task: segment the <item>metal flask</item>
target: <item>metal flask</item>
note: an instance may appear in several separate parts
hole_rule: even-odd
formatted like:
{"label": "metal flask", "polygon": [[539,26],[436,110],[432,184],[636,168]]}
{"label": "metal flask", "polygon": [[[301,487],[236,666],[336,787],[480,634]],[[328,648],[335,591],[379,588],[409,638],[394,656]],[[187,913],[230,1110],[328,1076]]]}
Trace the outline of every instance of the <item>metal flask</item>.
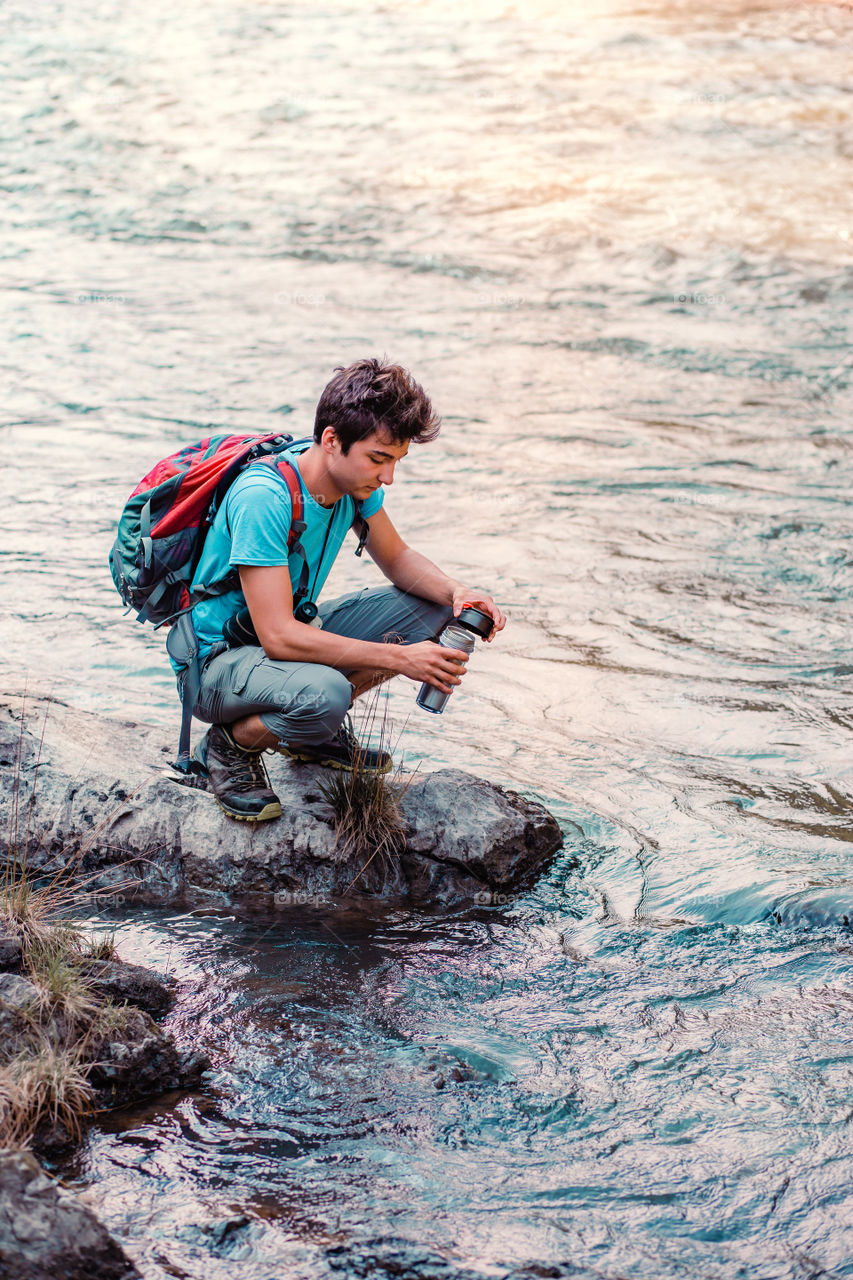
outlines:
{"label": "metal flask", "polygon": [[[460,615],[447,623],[438,638],[438,643],[445,647],[463,650],[470,654],[474,648],[477,637],[484,638],[490,634],[494,625],[492,617],[475,607],[467,607],[461,611]],[[418,706],[427,711],[437,714],[442,714],[450,695],[424,681],[416,699]]]}

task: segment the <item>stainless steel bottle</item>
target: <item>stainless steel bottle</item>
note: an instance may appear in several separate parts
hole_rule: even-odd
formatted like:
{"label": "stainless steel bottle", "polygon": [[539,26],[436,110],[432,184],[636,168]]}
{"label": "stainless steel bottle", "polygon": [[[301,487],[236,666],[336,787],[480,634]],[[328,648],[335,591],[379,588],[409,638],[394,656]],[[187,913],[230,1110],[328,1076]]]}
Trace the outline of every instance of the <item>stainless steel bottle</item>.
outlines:
{"label": "stainless steel bottle", "polygon": [[[484,638],[490,634],[494,624],[491,617],[475,607],[469,607],[462,610],[458,618],[452,619],[444,628],[438,638],[438,643],[445,647],[463,650],[469,654],[473,651],[477,636]],[[417,697],[417,705],[427,711],[437,714],[442,713],[450,695],[424,681]]]}

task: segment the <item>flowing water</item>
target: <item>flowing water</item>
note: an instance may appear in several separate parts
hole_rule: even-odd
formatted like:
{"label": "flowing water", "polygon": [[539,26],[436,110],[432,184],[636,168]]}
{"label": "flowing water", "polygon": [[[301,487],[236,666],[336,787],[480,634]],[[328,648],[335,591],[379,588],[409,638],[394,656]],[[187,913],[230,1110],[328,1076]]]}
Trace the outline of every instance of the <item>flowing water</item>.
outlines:
{"label": "flowing water", "polygon": [[[442,437],[408,456],[385,505],[406,539],[459,577],[488,587],[510,615],[505,633],[474,659],[463,690],[440,721],[413,711],[414,685],[398,680],[391,701],[409,761],[465,767],[545,800],[565,827],[565,851],[531,893],[463,914],[304,907],[266,918],[224,913],[137,912],[119,931],[123,954],[182,976],[185,994],[169,1025],[215,1058],[207,1089],[107,1119],[65,1169],[139,1261],[146,1280],[401,1275],[785,1278],[853,1275],[851,765],[851,388],[853,13],[844,6],[685,0],[327,3],[6,0],[2,23],[3,399],[1,432],[4,680],[45,685],[75,704],[177,726],[175,693],[159,640],[123,616],[105,567],[112,528],[125,495],[156,457],[210,429],[309,432],[316,398],[335,365],[383,350],[415,371],[445,417]],[[343,553],[328,591],[376,581],[376,570]]]}

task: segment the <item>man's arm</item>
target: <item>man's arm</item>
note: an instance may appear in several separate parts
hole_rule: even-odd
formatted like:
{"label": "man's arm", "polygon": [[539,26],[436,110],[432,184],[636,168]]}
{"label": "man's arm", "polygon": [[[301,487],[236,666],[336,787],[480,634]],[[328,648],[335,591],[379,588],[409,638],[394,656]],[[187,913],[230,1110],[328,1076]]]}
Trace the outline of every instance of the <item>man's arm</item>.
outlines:
{"label": "man's arm", "polygon": [[368,553],[386,577],[399,589],[434,602],[451,606],[456,617],[466,605],[475,605],[491,616],[495,624],[490,639],[505,626],[506,619],[490,595],[477,588],[468,587],[447,575],[425,556],[408,546],[401,538],[384,509],[380,508],[369,520],[370,535],[367,544]]}
{"label": "man's arm", "polygon": [[430,641],[409,645],[387,644],[360,640],[337,635],[298,621],[294,618],[291,580],[287,566],[239,566],[240,582],[257,636],[268,657],[277,660],[323,664],[345,672],[368,668],[406,675],[415,680],[425,680],[447,693],[460,683],[460,663],[467,663],[468,656],[464,651],[444,648]]}

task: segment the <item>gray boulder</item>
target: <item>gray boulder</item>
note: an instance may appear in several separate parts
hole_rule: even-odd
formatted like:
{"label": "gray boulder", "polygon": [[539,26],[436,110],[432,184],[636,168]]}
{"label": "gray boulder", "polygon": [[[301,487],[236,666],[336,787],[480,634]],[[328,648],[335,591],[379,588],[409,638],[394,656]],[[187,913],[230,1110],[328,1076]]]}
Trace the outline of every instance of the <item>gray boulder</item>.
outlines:
{"label": "gray boulder", "polygon": [[45,1176],[32,1156],[21,1152],[2,1151],[0,1155],[0,1280],[113,1280],[140,1280],[140,1273],[87,1206]]}
{"label": "gray boulder", "polygon": [[[317,787],[327,771],[267,755],[270,779],[282,802],[283,818],[256,826],[229,820],[206,791],[181,784],[169,766],[175,747],[163,729],[96,716],[48,699],[7,697],[0,705],[0,855],[13,843],[33,870],[70,866],[93,887],[106,887],[133,878],[135,887],[119,891],[150,902],[255,900],[261,903],[318,904],[350,892],[445,905],[494,901],[529,884],[563,842],[558,824],[542,805],[456,769],[414,775],[402,801],[406,847],[391,859],[367,861],[365,854],[342,857],[336,845],[334,815]],[[8,841],[13,807],[20,816],[15,841]]]}
{"label": "gray boulder", "polygon": [[6,925],[0,922],[0,971],[15,971],[20,969],[22,961],[22,946],[20,938]]}
{"label": "gray boulder", "polygon": [[150,1014],[129,1004],[123,1011],[120,1025],[95,1042],[90,1051],[94,1063],[88,1077],[96,1092],[96,1105],[102,1109],[116,1108],[169,1090],[191,1088],[198,1085],[202,1074],[210,1065],[210,1060],[200,1051],[179,1048],[172,1037],[155,1024]]}
{"label": "gray boulder", "polygon": [[83,959],[77,962],[77,969],[84,975],[94,992],[102,998],[108,998],[117,1004],[131,1003],[156,1018],[164,1016],[174,1005],[176,980],[132,963],[116,960]]}

